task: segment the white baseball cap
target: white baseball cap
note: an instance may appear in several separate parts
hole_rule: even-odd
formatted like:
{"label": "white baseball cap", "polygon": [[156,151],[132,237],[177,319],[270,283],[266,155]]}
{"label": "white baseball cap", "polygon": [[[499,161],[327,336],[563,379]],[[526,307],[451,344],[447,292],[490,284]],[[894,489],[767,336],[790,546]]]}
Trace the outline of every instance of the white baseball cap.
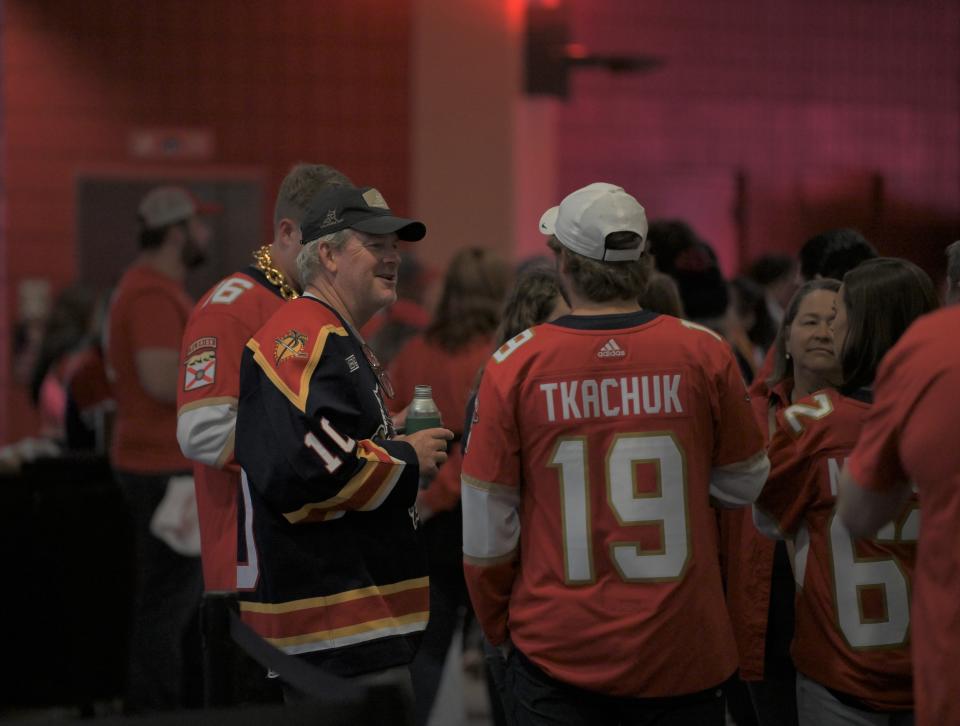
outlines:
{"label": "white baseball cap", "polygon": [[[575,191],[563,199],[560,205],[548,209],[541,217],[539,228],[544,235],[554,235],[562,245],[574,252],[592,259],[608,262],[638,260],[645,248],[648,226],[644,209],[635,198],[618,186],[609,183],[597,182]],[[640,236],[640,243],[635,247],[627,249],[606,249],[606,238],[609,234],[622,231],[634,232]]]}
{"label": "white baseball cap", "polygon": [[142,199],[138,208],[139,216],[147,228],[156,229],[178,222],[184,221],[198,214],[219,212],[219,205],[211,204],[200,201],[187,189],[177,186],[161,186],[151,190]]}

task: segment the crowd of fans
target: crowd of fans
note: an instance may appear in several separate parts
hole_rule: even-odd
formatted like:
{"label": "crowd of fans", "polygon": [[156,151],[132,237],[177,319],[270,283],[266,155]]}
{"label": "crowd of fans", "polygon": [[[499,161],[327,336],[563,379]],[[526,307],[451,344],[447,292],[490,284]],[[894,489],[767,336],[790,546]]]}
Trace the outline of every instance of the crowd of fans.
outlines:
{"label": "crowd of fans", "polygon": [[[795,724],[954,723],[960,716],[948,655],[959,640],[956,605],[946,606],[958,555],[941,532],[960,526],[960,503],[936,487],[958,484],[957,447],[924,448],[911,426],[956,429],[957,417],[941,407],[957,391],[956,307],[943,311],[931,277],[909,261],[885,257],[855,229],[827,230],[804,242],[797,257],[767,254],[726,280],[712,246],[681,220],[646,221],[645,210],[620,188],[596,183],[544,214],[545,254],[516,268],[490,249],[462,248],[439,275],[415,251],[426,225],[394,215],[380,194],[323,165],[294,166],[277,193],[273,240],[258,251],[250,267],[223,278],[194,305],[182,288],[186,272],[204,261],[209,236],[202,203],[177,186],[154,189],[139,206],[141,253],[108,299],[75,286],[62,294],[49,318],[30,379],[31,399],[43,413],[44,435],[60,450],[108,452],[133,520],[138,564],[125,709],[133,714],[192,706],[183,679],[203,677],[196,643],[216,636],[197,625],[212,596],[230,595],[243,621],[275,648],[326,673],[369,685],[389,681],[413,697],[417,723],[427,724],[456,630],[482,629],[493,716],[498,723],[639,723],[657,713],[670,723]],[[249,661],[245,701],[296,701],[306,694]],[[443,426],[405,435],[405,415],[416,385],[430,385]],[[945,303],[960,299],[959,241],[947,248]],[[629,375],[641,386],[644,416],[629,416]],[[941,387],[939,407],[901,369]],[[649,462],[656,463],[656,488],[645,490]],[[906,390],[915,407],[895,403],[897,388]],[[921,457],[937,459],[934,483]],[[940,502],[941,512],[928,518],[928,497]],[[678,506],[687,524],[670,524]]]}

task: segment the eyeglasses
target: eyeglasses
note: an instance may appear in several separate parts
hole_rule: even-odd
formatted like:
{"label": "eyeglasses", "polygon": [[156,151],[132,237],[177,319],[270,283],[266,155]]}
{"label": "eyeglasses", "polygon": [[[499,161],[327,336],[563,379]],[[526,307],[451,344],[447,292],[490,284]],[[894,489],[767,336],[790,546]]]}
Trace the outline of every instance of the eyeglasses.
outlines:
{"label": "eyeglasses", "polygon": [[387,398],[393,399],[396,395],[388,373],[382,366],[371,348],[366,343],[362,343],[362,349],[363,353],[374,374],[376,377],[382,391]]}

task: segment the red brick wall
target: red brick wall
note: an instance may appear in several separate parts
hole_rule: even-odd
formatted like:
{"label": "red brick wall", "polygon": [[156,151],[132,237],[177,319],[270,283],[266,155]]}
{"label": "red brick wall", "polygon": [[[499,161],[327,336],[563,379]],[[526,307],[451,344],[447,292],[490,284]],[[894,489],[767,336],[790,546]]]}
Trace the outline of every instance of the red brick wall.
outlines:
{"label": "red brick wall", "polygon": [[[942,268],[942,248],[960,233],[960,3],[953,0],[776,0],[643,0],[569,0],[572,39],[601,54],[651,54],[664,59],[662,67],[646,75],[615,75],[599,70],[575,70],[569,100],[560,114],[560,194],[597,179],[618,181],[648,201],[650,216],[681,215],[691,218],[700,233],[718,246],[731,272],[740,261],[768,249],[795,251],[810,232],[844,223],[860,225],[887,253],[908,254],[936,273]],[[737,203],[746,205],[741,225],[733,216]],[[740,171],[744,183],[739,193],[735,179]]]}
{"label": "red brick wall", "polygon": [[0,292],[5,303],[0,330],[0,443],[28,433],[34,425],[24,398],[14,392],[9,373],[9,325],[16,315],[16,291],[20,280],[30,277],[50,277],[55,292],[74,279],[75,178],[78,170],[92,165],[133,163],[128,154],[128,133],[136,127],[199,127],[213,131],[214,155],[202,164],[171,164],[171,172],[187,172],[203,165],[260,167],[266,180],[263,208],[270,211],[276,186],[291,164],[300,160],[326,162],[338,167],[356,180],[376,184],[395,208],[406,210],[409,167],[408,65],[411,12],[409,0],[274,0],[267,2],[160,0],[133,3],[128,0],[5,0],[0,7],[0,51],[2,55],[2,172],[7,214],[5,229],[0,227]]}

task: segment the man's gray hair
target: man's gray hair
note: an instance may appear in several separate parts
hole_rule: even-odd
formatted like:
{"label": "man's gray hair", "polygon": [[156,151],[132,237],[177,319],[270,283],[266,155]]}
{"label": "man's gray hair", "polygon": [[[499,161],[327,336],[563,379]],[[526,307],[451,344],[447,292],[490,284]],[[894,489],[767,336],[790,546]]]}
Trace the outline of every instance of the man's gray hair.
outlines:
{"label": "man's gray hair", "polygon": [[318,249],[321,243],[328,243],[333,249],[341,249],[349,240],[353,234],[353,230],[345,229],[321,237],[306,243],[299,252],[296,262],[301,289],[305,290],[307,285],[312,281],[323,267],[318,255]]}

